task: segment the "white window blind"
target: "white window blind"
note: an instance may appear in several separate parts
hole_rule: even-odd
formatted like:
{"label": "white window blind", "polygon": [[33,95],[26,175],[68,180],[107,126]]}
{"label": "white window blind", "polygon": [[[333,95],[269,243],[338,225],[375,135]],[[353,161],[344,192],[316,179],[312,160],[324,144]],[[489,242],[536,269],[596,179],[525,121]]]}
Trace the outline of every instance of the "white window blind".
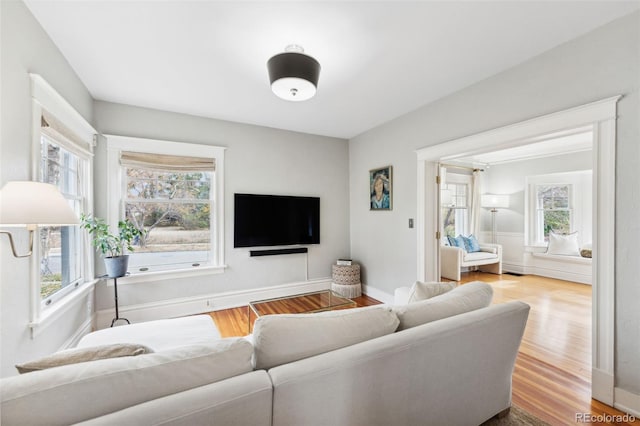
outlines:
{"label": "white window blind", "polygon": [[55,141],[60,145],[73,152],[84,157],[90,156],[92,152],[92,140],[85,140],[70,129],[48,111],[42,108],[41,115],[41,133],[46,136]]}
{"label": "white window blind", "polygon": [[122,166],[130,168],[141,168],[153,170],[175,171],[179,172],[196,171],[206,171],[215,172],[215,158],[210,158],[170,155],[136,152],[122,151],[120,161]]}

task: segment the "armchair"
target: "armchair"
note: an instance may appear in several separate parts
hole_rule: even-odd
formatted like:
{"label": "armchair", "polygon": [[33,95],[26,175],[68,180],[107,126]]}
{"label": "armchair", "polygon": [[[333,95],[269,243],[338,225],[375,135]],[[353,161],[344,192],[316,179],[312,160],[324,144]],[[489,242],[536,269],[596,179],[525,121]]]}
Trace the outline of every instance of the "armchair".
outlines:
{"label": "armchair", "polygon": [[462,267],[478,267],[480,271],[496,274],[502,274],[502,246],[499,244],[480,244],[480,251],[469,253],[462,248],[450,246],[440,246],[441,272],[441,277],[457,281],[461,279],[460,273]]}

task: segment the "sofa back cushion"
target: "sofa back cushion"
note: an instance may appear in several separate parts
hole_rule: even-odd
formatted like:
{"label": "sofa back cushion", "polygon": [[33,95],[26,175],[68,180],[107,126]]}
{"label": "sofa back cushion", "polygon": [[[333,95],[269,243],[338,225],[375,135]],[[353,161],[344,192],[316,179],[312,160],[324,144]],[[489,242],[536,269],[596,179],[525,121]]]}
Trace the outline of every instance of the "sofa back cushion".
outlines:
{"label": "sofa back cushion", "polygon": [[150,400],[208,384],[251,371],[253,349],[250,343],[240,338],[218,340],[208,345],[193,345],[162,352],[123,358],[106,359],[52,368],[3,379],[0,383],[1,411],[1,424],[43,424],[52,425],[71,424],[123,409]]}
{"label": "sofa back cushion", "polygon": [[255,322],[253,335],[256,369],[267,369],[276,366],[358,343],[394,332],[400,322],[389,306],[372,306],[370,307],[305,314],[286,314],[268,315],[260,317]]}
{"label": "sofa back cushion", "polygon": [[409,291],[409,297],[407,303],[411,303],[428,299],[441,295],[452,290],[457,286],[457,282],[424,282],[416,281]]}
{"label": "sofa back cushion", "polygon": [[432,298],[405,305],[397,306],[393,308],[400,321],[398,330],[403,330],[423,324],[466,312],[486,307],[491,303],[493,292],[492,287],[484,282],[477,281],[461,285],[448,292]]}

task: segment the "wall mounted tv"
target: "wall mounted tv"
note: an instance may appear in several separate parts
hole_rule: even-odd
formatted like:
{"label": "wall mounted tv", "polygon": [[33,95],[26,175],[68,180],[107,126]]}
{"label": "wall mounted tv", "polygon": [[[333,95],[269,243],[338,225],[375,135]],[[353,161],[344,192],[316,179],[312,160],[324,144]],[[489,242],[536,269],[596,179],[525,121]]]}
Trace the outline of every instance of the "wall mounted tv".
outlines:
{"label": "wall mounted tv", "polygon": [[234,247],[280,246],[302,244],[320,244],[320,198],[316,197],[246,194],[235,193],[234,198]]}

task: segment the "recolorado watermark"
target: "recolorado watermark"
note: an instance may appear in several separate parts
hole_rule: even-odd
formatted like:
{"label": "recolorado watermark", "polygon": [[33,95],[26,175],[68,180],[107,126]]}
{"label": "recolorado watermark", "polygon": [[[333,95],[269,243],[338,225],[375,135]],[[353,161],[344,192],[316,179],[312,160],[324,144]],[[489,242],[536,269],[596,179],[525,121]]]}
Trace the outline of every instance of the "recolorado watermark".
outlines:
{"label": "recolorado watermark", "polygon": [[636,417],[632,415],[628,414],[622,414],[618,415],[606,414],[579,413],[575,413],[575,421],[579,423],[632,423],[636,421]]}

